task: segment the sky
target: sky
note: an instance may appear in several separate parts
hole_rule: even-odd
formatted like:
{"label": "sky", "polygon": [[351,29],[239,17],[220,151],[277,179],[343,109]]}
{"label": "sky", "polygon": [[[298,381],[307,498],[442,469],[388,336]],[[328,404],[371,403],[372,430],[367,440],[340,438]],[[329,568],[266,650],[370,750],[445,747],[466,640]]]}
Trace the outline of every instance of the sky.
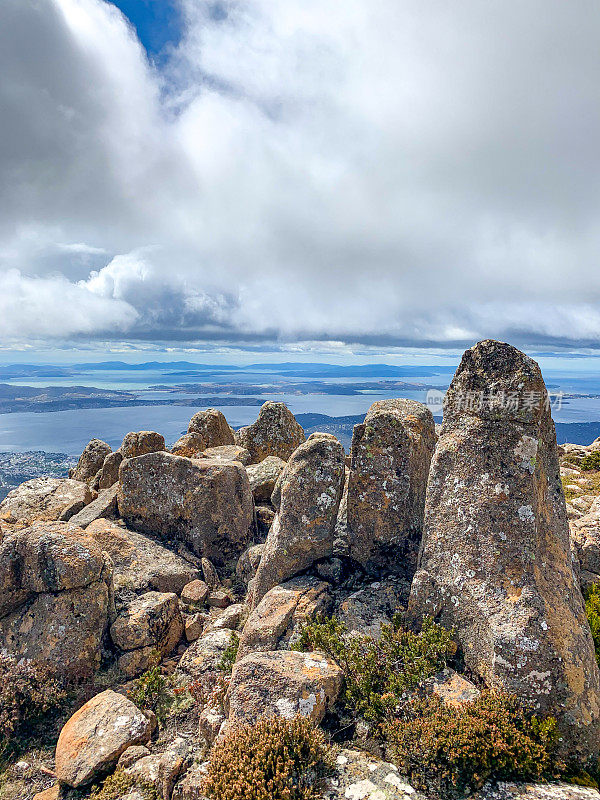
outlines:
{"label": "sky", "polygon": [[487,336],[507,340],[531,352],[596,353],[600,346],[600,5],[594,0],[213,0],[0,0],[0,349],[6,353],[60,350],[224,352],[369,353],[454,353]]}

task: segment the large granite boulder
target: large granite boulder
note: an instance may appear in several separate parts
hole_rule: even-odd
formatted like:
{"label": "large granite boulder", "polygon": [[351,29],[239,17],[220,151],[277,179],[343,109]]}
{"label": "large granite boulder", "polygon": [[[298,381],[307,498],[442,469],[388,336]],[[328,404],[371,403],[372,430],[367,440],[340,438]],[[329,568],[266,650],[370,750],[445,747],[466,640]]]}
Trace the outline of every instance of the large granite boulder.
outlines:
{"label": "large granite boulder", "polygon": [[412,400],[390,399],[375,402],[371,405],[364,422],[354,428],[351,451],[351,470],[349,478],[347,498],[347,523],[349,556],[373,576],[391,572],[404,575],[410,580],[414,574],[422,535],[426,487],[431,459],[435,446],[435,429],[432,414],[424,405]]}
{"label": "large granite boulder", "polygon": [[262,717],[280,717],[291,719],[298,715],[305,716],[319,724],[326,712],[336,701],[342,686],[343,673],[336,663],[322,653],[280,650],[272,652],[258,652],[249,654],[235,664],[225,702],[225,707],[228,714],[227,730],[241,724],[252,724]]}
{"label": "large granite boulder", "polygon": [[344,451],[340,443],[333,437],[316,437],[297,447],[279,478],[280,494],[279,509],[268,535],[257,572],[249,585],[249,602],[253,609],[270,589],[310,567],[315,561],[331,557],[333,549],[334,530],[344,483]]}
{"label": "large granite boulder", "polygon": [[112,566],[109,559],[83,530],[68,523],[52,522],[35,524],[5,537],[0,546],[0,640],[4,649],[14,656],[51,664],[67,672],[89,673],[100,665],[101,643],[112,612]]}
{"label": "large granite boulder", "polygon": [[253,500],[245,468],[237,462],[222,462],[205,459],[192,460],[163,452],[156,452],[123,461],[121,466],[118,500],[120,514],[129,526],[142,532],[154,533],[170,541],[179,539],[197,555],[208,557],[220,568],[233,565],[252,538],[254,521]]}
{"label": "large granite boulder", "polygon": [[170,550],[144,535],[134,532],[106,519],[97,519],[86,527],[86,533],[100,549],[108,554],[113,564],[113,576],[115,591],[127,590],[137,592],[153,590],[160,592],[172,592],[179,594],[186,584],[198,577],[199,573],[198,569]]}
{"label": "large granite boulder", "polygon": [[0,505],[0,517],[9,522],[17,522],[27,525],[37,520],[42,521],[54,521],[58,520],[67,521],[92,501],[93,495],[87,483],[71,479],[60,479],[47,477],[29,480],[11,491]]}
{"label": "large granite boulder", "polygon": [[188,433],[202,438],[203,446],[199,449],[204,450],[208,448],[234,444],[234,434],[225,417],[219,410],[213,408],[209,408],[204,411],[197,412],[191,419],[188,428]]}
{"label": "large granite boulder", "polygon": [[88,784],[97,776],[108,770],[128,747],[145,743],[150,739],[152,728],[149,720],[129,699],[111,690],[107,690],[92,698],[71,717],[61,731],[56,748],[55,767],[57,776],[60,782],[75,788]]}
{"label": "large granite boulder", "polygon": [[177,595],[173,593],[162,593],[152,591],[135,598],[123,608],[111,626],[110,631],[112,642],[125,653],[119,658],[119,666],[126,676],[134,676],[143,672],[153,665],[157,656],[162,658],[173,650],[182,636],[184,628]]}
{"label": "large granite boulder", "polygon": [[269,456],[276,456],[287,461],[296,448],[306,440],[303,428],[299,425],[294,416],[283,403],[268,401],[261,407],[258,418],[253,424],[239,429],[236,434],[236,440],[239,445],[250,451],[253,463],[259,463]]}
{"label": "large granite boulder", "polygon": [[165,450],[165,441],[163,436],[159,433],[152,431],[139,431],[126,434],[119,449],[123,458],[131,458],[151,453]]}
{"label": "large granite boulder", "polygon": [[92,439],[84,449],[80,457],[77,466],[69,476],[75,480],[89,483],[93,481],[96,475],[101,468],[107,455],[112,452],[112,448],[107,443],[97,439]]}
{"label": "large granite boulder", "polygon": [[427,495],[423,547],[410,598],[409,616],[417,622],[425,613],[456,629],[467,668],[491,686],[513,693],[530,709],[557,717],[563,753],[584,762],[590,757],[597,758],[600,747],[600,679],[591,636],[573,566],[564,498],[559,472],[555,431],[548,406],[546,389],[537,363],[508,344],[487,340],[466,351],[447,394],[444,406],[444,425],[432,463]]}

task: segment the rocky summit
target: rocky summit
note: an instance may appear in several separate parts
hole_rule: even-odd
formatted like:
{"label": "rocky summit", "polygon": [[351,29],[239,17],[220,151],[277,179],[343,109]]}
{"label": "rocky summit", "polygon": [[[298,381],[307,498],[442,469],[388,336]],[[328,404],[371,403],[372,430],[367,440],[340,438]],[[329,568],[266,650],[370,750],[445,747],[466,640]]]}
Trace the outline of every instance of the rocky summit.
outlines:
{"label": "rocky summit", "polygon": [[349,454],[331,433],[306,433],[283,403],[266,402],[254,423],[234,432],[221,412],[206,408],[194,413],[186,433],[170,446],[158,431],[132,431],[114,452],[101,438],[90,441],[69,478],[36,478],[12,490],[0,506],[0,796],[9,800],[284,800],[455,799],[460,796],[599,800],[600,717],[600,443],[557,446],[546,390],[538,364],[509,344],[487,340],[466,351],[445,398],[443,424],[438,433],[430,411],[420,403],[399,398],[375,402],[355,429]]}

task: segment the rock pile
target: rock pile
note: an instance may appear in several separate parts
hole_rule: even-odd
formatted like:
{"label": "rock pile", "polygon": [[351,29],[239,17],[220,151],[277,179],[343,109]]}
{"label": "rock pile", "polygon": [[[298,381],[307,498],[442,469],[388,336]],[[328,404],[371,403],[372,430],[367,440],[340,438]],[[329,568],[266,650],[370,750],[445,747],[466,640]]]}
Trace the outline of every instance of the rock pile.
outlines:
{"label": "rock pile", "polygon": [[[536,363],[506,343],[483,341],[465,353],[447,395],[439,440],[431,413],[418,402],[397,399],[375,402],[354,432],[349,460],[336,437],[320,432],[308,437],[283,403],[264,403],[256,422],[234,433],[222,413],[212,408],[195,414],[186,433],[169,449],[157,431],[130,432],[115,452],[100,439],[91,440],[69,479],[35,479],[12,491],[0,506],[0,656],[60,667],[61,672],[93,675],[101,668],[104,682],[61,728],[53,768],[59,783],[38,796],[57,799],[74,790],[84,793],[116,768],[127,784],[126,800],[144,797],[138,781],[152,785],[161,800],[204,800],[205,758],[214,742],[265,716],[287,719],[300,715],[336,728],[347,738],[321,795],[330,800],[419,796],[382,750],[368,716],[348,719],[348,702],[362,692],[378,698],[373,682],[396,625],[420,627],[426,614],[456,634],[455,654],[401,696],[402,704],[432,696],[449,708],[471,708],[489,687],[513,693],[527,710],[558,720],[561,754],[584,766],[600,752],[600,678],[580,588],[600,582],[600,470],[586,472],[587,456],[600,451],[600,443],[558,449],[541,373]],[[597,792],[505,784],[503,789],[484,788],[480,797],[573,797],[600,800]],[[364,653],[366,673],[359,683],[344,649]],[[315,643],[310,632],[325,624],[326,633]],[[320,650],[343,629],[336,647]],[[402,672],[402,660],[394,657],[391,672]]]}

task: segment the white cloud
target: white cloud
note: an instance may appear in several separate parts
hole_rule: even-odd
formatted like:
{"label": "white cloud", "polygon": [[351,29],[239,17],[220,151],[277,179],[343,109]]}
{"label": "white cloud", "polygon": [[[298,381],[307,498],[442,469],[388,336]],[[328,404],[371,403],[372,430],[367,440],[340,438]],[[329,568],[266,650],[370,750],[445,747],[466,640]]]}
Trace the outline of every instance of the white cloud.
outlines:
{"label": "white cloud", "polygon": [[58,276],[46,278],[31,278],[24,276],[16,270],[9,270],[0,274],[0,338],[9,345],[13,340],[32,339],[38,340],[47,337],[87,336],[101,332],[111,333],[124,332],[134,324],[138,315],[131,305],[123,301],[99,297],[82,286],[75,285],[64,278]]}
{"label": "white cloud", "polygon": [[[432,0],[307,0],[183,1],[186,24],[183,40],[163,74],[155,71],[120,12],[103,0],[5,0],[0,35],[0,115],[8,122],[0,152],[0,201],[7,210],[0,221],[0,265],[24,294],[60,288],[91,309],[87,325],[58,315],[47,336],[100,335],[115,328],[134,339],[263,338],[440,344],[492,336],[528,343],[600,343],[598,256],[600,249],[598,142],[600,138],[600,19],[588,0]],[[6,336],[33,337],[37,329],[14,314]]]}

